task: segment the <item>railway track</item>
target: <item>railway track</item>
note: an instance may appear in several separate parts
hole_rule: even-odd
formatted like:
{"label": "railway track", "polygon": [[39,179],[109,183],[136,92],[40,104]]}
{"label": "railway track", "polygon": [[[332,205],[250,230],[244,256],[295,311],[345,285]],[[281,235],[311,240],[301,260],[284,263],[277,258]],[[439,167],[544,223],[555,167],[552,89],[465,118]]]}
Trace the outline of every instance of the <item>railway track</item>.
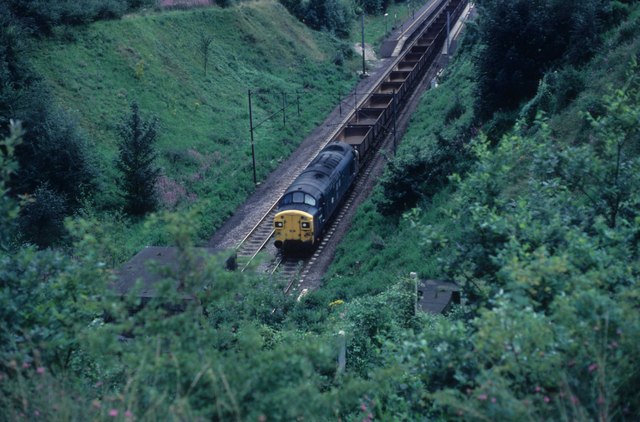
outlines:
{"label": "railway track", "polygon": [[[363,166],[353,186],[349,192],[336,216],[332,220],[329,226],[323,235],[320,243],[310,258],[298,261],[294,258],[282,257],[280,261],[274,270],[274,273],[281,264],[285,264],[281,274],[287,282],[286,288],[284,290],[284,294],[292,294],[296,291],[305,292],[302,288],[306,277],[309,273],[313,265],[324,251],[325,247],[331,240],[338,227],[341,225],[345,216],[351,209],[358,194],[361,190],[363,185],[370,176],[372,170],[383,158],[379,151],[386,143],[381,141],[374,149],[372,158]],[[296,264],[295,271],[289,270],[290,266]]]}
{"label": "railway track", "polygon": [[[358,191],[377,162],[382,159],[378,149],[388,140],[386,135],[381,137],[366,163],[361,170],[357,180],[344,202],[342,207],[325,232],[319,246],[311,257],[305,258],[286,257],[279,254],[268,266],[267,271],[284,285],[285,294],[291,294],[301,288],[308,273],[313,264],[322,253],[344,216],[349,210]],[[388,68],[373,81],[372,86],[379,87],[389,78],[394,68],[401,62],[414,46],[421,47],[421,42],[431,42],[439,38],[442,43],[443,24],[447,22],[447,14],[454,15],[456,20],[467,0],[441,0],[432,2],[423,12],[423,16],[412,24],[419,33],[410,35],[402,48],[403,52],[389,64]],[[246,270],[269,242],[274,233],[273,222],[276,212],[278,201],[275,201],[245,237],[236,245],[237,267],[242,271]],[[348,123],[369,98],[369,93],[359,93],[363,96],[355,102],[354,107],[335,127],[331,134],[318,144],[316,153],[326,146]],[[274,196],[279,199],[287,188],[298,175],[297,171],[281,181],[280,189]],[[432,52],[422,78],[436,60],[437,52]],[[316,155],[312,154],[300,168],[305,169]],[[412,90],[420,83],[415,82]],[[441,45],[436,50],[440,51]]]}

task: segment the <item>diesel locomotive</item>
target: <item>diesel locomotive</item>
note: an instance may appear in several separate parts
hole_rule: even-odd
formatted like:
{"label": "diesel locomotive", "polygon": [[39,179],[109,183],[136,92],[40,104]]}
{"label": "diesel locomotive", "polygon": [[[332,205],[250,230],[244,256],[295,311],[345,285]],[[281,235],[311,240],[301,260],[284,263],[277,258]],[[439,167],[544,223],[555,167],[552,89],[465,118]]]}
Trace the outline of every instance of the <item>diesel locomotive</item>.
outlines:
{"label": "diesel locomotive", "polygon": [[457,20],[469,0],[434,0],[434,11],[424,20],[422,32],[408,43],[393,67],[356,110],[345,125],[337,132],[330,142],[291,185],[280,199],[274,220],[275,246],[287,252],[306,252],[315,248],[323,231],[355,179],[361,164],[366,161],[376,143],[387,133],[395,122],[397,109],[407,100],[414,86],[437,58],[447,36],[447,22]]}
{"label": "diesel locomotive", "polygon": [[342,199],[356,177],[359,168],[357,151],[347,144],[340,141],[327,145],[300,175],[294,181],[289,187],[280,200],[277,213],[274,219],[275,233],[275,246],[289,252],[297,251],[302,252],[309,251],[315,247],[328,221],[338,207]]}

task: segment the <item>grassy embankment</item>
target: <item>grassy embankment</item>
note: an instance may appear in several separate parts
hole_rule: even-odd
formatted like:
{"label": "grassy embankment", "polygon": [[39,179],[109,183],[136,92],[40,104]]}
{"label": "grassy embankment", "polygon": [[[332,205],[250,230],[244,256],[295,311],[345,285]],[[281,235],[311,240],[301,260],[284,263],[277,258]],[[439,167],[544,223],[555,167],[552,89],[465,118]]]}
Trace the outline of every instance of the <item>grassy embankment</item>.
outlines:
{"label": "grassy embankment", "polygon": [[[393,32],[396,27],[400,27],[406,21],[412,18],[414,10],[416,14],[422,6],[428,2],[425,0],[417,0],[399,3],[391,2],[385,12],[379,15],[366,15],[364,21],[365,31],[365,43],[373,46],[377,54],[381,44],[385,37]],[[353,24],[349,39],[353,44],[362,42],[362,26],[361,19],[358,15]]]}
{"label": "grassy embankment", "polygon": [[[418,194],[417,204],[401,209],[404,215],[384,216],[376,207],[394,200],[381,186],[390,179],[388,168],[374,196],[359,209],[350,232],[339,248],[322,289],[305,297],[306,314],[298,311],[299,320],[320,327],[331,321],[351,337],[347,354],[353,368],[392,392],[377,398],[383,419],[415,419],[427,415],[436,420],[521,419],[554,420],[573,415],[578,419],[623,418],[637,414],[638,350],[634,342],[640,329],[638,290],[640,152],[637,120],[640,113],[640,29],[640,8],[635,5],[625,23],[603,35],[603,44],[596,56],[581,68],[561,67],[545,76],[536,95],[522,106],[518,123],[501,138],[489,140],[475,132],[473,109],[475,76],[471,58],[479,51],[467,49],[453,62],[439,88],[427,92],[399,148],[396,168],[417,168],[423,178],[407,173],[411,183],[396,179],[394,184]],[[408,277],[413,270],[422,278],[453,279],[462,286],[467,304],[446,317],[417,316],[413,324],[406,324],[407,304],[413,302],[413,284]],[[462,164],[465,171],[434,187],[426,183],[435,169],[424,163],[444,167]],[[466,145],[464,164],[443,153],[442,141],[464,137]]]}
{"label": "grassy embankment", "polygon": [[[130,221],[116,211],[121,206],[115,186],[116,173],[113,164],[117,151],[118,136],[117,125],[128,112],[131,101],[137,101],[145,117],[156,115],[161,123],[157,148],[162,169],[161,186],[163,209],[189,211],[200,239],[206,239],[253,190],[247,90],[253,90],[254,122],[259,122],[282,107],[282,92],[288,94],[287,127],[283,128],[281,114],[261,125],[255,132],[255,141],[258,181],[262,179],[296,148],[305,136],[332,108],[339,92],[347,92],[357,80],[348,61],[344,66],[335,66],[332,61],[337,51],[346,45],[325,34],[312,31],[289,15],[278,2],[268,1],[241,5],[227,9],[209,8],[127,16],[121,20],[96,23],[84,28],[60,30],[55,38],[38,43],[30,60],[53,88],[55,94],[64,107],[73,111],[90,138],[90,148],[101,172],[101,190],[94,194],[91,208],[104,223],[114,222],[111,232],[120,249],[119,259],[125,259],[146,244],[166,243],[166,231],[162,224],[146,227],[143,221]],[[199,43],[202,35],[212,37],[206,75]],[[296,92],[300,93],[301,116],[297,115]]]}
{"label": "grassy embankment", "polygon": [[[383,291],[401,277],[406,277],[410,271],[416,271],[423,278],[446,278],[452,271],[443,260],[444,252],[431,254],[427,252],[440,241],[446,242],[438,246],[452,248],[452,255],[461,246],[472,248],[462,236],[462,228],[470,222],[455,220],[456,201],[455,190],[450,186],[444,188],[432,198],[418,202],[419,209],[400,218],[383,216],[376,209],[375,198],[383,196],[380,188],[359,210],[350,232],[339,248],[334,263],[327,276],[326,287],[319,295],[318,302],[355,298],[365,293],[374,294]],[[549,126],[556,139],[568,147],[592,136],[593,132],[584,112],[602,112],[602,100],[610,91],[611,87],[621,87],[629,69],[630,58],[638,51],[638,32],[636,26],[639,13],[637,9],[626,23],[609,34],[601,53],[579,72],[576,98],[556,113],[549,115]],[[466,50],[456,59],[445,73],[443,82],[439,87],[426,93],[398,150],[400,156],[411,156],[413,151],[436,149],[436,134],[446,139],[453,139],[470,131],[475,131],[473,109],[475,82],[471,51]],[[526,183],[527,174],[523,172],[514,174],[503,194],[516,202],[519,197],[519,187]],[[437,238],[447,232],[446,240]],[[417,230],[416,223],[427,230]],[[539,98],[531,101],[538,106]],[[477,175],[484,169],[475,169]],[[496,155],[496,160],[505,159]]]}

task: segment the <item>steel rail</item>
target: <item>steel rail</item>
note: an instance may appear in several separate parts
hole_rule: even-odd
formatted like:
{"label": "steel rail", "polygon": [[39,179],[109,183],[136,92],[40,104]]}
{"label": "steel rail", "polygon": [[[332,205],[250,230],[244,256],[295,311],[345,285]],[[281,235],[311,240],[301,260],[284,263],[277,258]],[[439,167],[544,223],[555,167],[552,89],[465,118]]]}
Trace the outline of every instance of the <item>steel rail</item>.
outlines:
{"label": "steel rail", "polygon": [[247,268],[268,242],[274,234],[275,230],[271,230],[271,232],[270,233],[260,245],[257,249],[251,256],[248,261],[242,268],[240,271],[243,272]]}

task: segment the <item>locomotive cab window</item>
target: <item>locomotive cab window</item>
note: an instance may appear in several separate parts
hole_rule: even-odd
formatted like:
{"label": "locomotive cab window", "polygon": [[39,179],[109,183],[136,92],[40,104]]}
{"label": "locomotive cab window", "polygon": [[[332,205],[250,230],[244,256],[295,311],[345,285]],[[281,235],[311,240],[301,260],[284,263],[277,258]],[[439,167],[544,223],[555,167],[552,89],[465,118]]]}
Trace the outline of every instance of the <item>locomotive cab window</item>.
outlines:
{"label": "locomotive cab window", "polygon": [[316,206],[316,201],[314,197],[308,194],[305,194],[304,203],[307,205],[314,207]]}
{"label": "locomotive cab window", "polygon": [[302,192],[295,192],[291,195],[293,195],[293,199],[292,202],[295,203],[304,203],[304,195],[306,195]]}
{"label": "locomotive cab window", "polygon": [[288,205],[292,203],[292,194],[288,194],[284,196],[281,201],[281,205]]}
{"label": "locomotive cab window", "polygon": [[281,201],[280,205],[301,204],[305,204],[313,207],[317,207],[317,202],[315,198],[311,195],[301,192],[293,192],[285,195]]}

